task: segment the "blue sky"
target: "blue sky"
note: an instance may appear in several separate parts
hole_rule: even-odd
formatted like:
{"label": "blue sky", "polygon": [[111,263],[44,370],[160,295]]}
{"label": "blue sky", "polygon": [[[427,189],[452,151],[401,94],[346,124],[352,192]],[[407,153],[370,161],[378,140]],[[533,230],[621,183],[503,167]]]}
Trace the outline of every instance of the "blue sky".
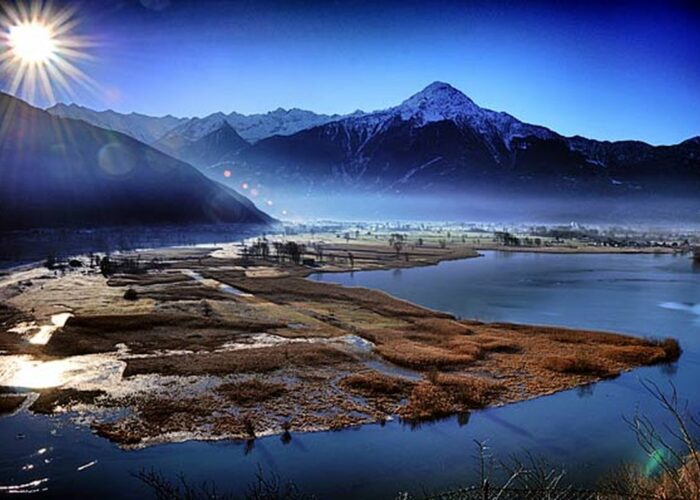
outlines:
{"label": "blue sky", "polygon": [[482,106],[508,112],[525,121],[544,125],[566,135],[578,134],[599,139],[638,139],[657,144],[673,143],[700,134],[700,11],[690,3],[598,2],[366,2],[362,1],[278,2],[268,0],[215,2],[178,0],[135,0],[118,2],[83,2],[81,10],[81,31],[99,41],[94,61],[83,67],[102,87],[97,96],[80,91],[74,100],[94,108],[159,115],[202,116],[216,111],[263,112],[279,107],[298,107],[325,113],[343,113],[392,107],[434,80],[448,81]]}

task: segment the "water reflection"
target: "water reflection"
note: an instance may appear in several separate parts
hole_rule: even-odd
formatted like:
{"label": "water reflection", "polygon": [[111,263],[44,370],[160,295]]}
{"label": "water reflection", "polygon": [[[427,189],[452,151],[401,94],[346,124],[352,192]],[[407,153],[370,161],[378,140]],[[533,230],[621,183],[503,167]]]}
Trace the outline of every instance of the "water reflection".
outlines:
{"label": "water reflection", "polygon": [[[27,335],[29,343],[37,345],[46,345],[56,331],[64,326],[68,320],[73,314],[66,312],[51,315],[51,324],[39,326],[34,322],[23,322],[8,330],[8,332],[23,335]],[[35,334],[29,334],[37,329]]]}
{"label": "water reflection", "polygon": [[583,385],[576,388],[576,392],[579,398],[586,398],[592,396],[594,393],[594,389],[595,385],[593,384],[585,384],[587,385]]}
{"label": "water reflection", "polygon": [[102,388],[118,383],[127,364],[110,355],[88,355],[71,357],[59,360],[43,361],[28,355],[3,356],[0,362],[0,386],[5,386],[26,389],[40,389],[64,386],[83,389]]}

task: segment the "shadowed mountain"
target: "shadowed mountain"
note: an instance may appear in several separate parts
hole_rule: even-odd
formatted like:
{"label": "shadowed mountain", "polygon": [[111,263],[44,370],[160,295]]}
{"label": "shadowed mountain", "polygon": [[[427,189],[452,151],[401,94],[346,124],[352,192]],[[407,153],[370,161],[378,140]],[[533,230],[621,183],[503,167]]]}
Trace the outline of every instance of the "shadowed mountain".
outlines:
{"label": "shadowed mountain", "polygon": [[305,192],[334,191],[401,193],[419,193],[492,191],[496,193],[526,193],[530,195],[625,196],[695,196],[700,190],[700,146],[697,138],[672,146],[653,146],[640,142],[601,142],[578,137],[566,138],[546,128],[521,122],[509,114],[481,108],[465,95],[448,84],[435,82],[394,108],[345,118],[287,136],[276,136],[261,140],[241,153],[238,168],[242,175],[266,186],[284,188],[294,187]]}
{"label": "shadowed mountain", "polygon": [[208,179],[194,168],[123,134],[98,128],[78,120],[57,118],[6,94],[0,94],[0,229],[58,226],[98,226],[125,224],[167,224],[220,222],[241,223],[267,223],[273,220],[253,205],[249,200],[224,186]]}
{"label": "shadowed mountain", "polygon": [[72,104],[58,104],[46,110],[52,115],[63,118],[78,119],[99,127],[123,133],[147,144],[151,144],[173,129],[188,121],[186,118],[177,118],[169,115],[162,117],[153,117],[136,113],[123,114],[110,110],[98,111]]}
{"label": "shadowed mountain", "polygon": [[248,147],[249,143],[244,140],[226,121],[220,128],[208,134],[178,151],[179,158],[198,167],[215,165],[219,163],[232,160],[238,152]]}
{"label": "shadowed mountain", "polygon": [[157,147],[170,155],[187,162],[205,171],[223,162],[230,161],[242,150],[249,147],[249,143],[244,140],[224,118],[218,123],[219,127],[209,132],[200,138],[189,141],[181,136],[177,137],[170,135],[157,143]]}

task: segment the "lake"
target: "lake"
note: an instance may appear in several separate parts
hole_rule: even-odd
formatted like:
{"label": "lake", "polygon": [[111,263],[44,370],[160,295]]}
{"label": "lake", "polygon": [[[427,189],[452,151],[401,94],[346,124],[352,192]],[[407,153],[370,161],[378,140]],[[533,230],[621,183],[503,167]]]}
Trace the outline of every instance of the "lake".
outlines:
{"label": "lake", "polygon": [[149,490],[130,474],[143,469],[157,469],[172,478],[182,471],[193,484],[213,480],[220,491],[243,493],[259,469],[295,482],[302,491],[324,498],[393,498],[397,491],[409,490],[415,493],[459,486],[476,479],[475,440],[486,441],[493,455],[502,457],[527,451],[566,468],[570,478],[583,485],[591,485],[602,474],[624,461],[647,462],[623,418],[640,410],[658,422],[664,417],[640,384],[640,378],[653,380],[665,387],[671,380],[694,413],[700,410],[700,394],[696,389],[700,373],[700,276],[688,258],[666,255],[561,255],[487,252],[483,257],[412,269],[315,275],[309,279],[381,289],[398,297],[466,318],[557,325],[623,332],[641,336],[677,337],[684,351],[678,363],[635,370],[610,381],[504,407],[474,412],[467,418],[452,418],[414,428],[395,421],[382,425],[369,425],[342,431],[295,435],[287,444],[277,436],[257,440],[251,448],[240,442],[191,442],[156,446],[137,451],[124,451],[62,417],[49,418],[22,413],[0,421],[0,486],[30,484],[23,489],[45,490],[42,495],[57,496],[73,493],[110,498],[132,498]]}

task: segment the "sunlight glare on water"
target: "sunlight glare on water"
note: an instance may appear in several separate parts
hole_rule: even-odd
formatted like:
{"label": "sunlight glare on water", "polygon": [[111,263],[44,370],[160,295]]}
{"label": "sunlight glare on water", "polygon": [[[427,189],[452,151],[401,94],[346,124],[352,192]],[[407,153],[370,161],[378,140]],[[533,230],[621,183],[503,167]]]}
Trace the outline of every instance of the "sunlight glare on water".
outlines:
{"label": "sunlight glare on water", "polygon": [[64,326],[69,318],[73,316],[71,313],[61,313],[52,315],[50,325],[45,325],[41,326],[39,332],[29,339],[29,343],[40,345],[46,345],[55,331]]}
{"label": "sunlight glare on water", "polygon": [[59,360],[45,361],[38,360],[26,355],[4,356],[0,365],[0,385],[5,386],[32,389],[52,388],[62,386],[67,386],[86,390],[108,386],[120,380],[126,363],[113,357],[102,355],[92,355],[76,356]]}

